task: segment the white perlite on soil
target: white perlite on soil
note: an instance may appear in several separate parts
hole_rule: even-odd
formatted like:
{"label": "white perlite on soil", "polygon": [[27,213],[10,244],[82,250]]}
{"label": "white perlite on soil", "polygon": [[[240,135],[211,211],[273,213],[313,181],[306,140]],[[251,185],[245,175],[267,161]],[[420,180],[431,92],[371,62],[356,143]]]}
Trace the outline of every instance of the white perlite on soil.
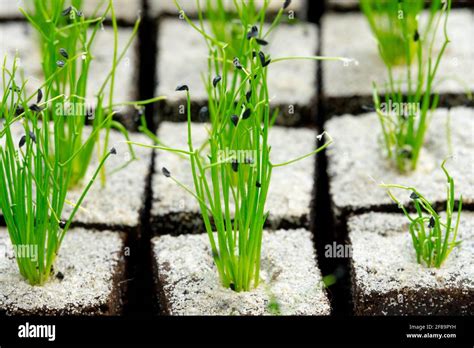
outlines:
{"label": "white perlite on soil", "polygon": [[[384,205],[395,206],[385,190],[377,185],[382,182],[389,184],[398,184],[415,187],[433,203],[444,203],[446,199],[446,178],[440,166],[443,160],[450,155],[448,146],[446,122],[448,118],[446,109],[438,109],[434,113],[428,129],[416,172],[402,175],[386,157],[385,147],[380,143],[382,135],[378,117],[375,113],[366,114],[358,116],[346,115],[334,118],[327,122],[326,129],[334,139],[334,143],[327,151],[330,194],[335,215],[339,218],[352,211],[366,210]],[[451,135],[454,158],[448,160],[447,167],[455,182],[456,199],[462,194],[464,203],[473,205],[474,201],[474,177],[473,173],[474,151],[474,109],[457,107],[451,109]],[[410,192],[395,189],[391,191],[404,203],[408,203]]]}
{"label": "white perlite on soil", "polygon": [[[109,148],[116,147],[117,155],[111,155],[105,165],[107,174],[105,187],[102,187],[99,175],[84,200],[73,221],[77,223],[101,227],[137,228],[140,223],[140,217],[145,204],[146,182],[151,170],[152,149],[137,146],[133,147],[137,159],[131,162],[121,170],[117,170],[131,160],[132,156],[125,139],[121,133],[111,130],[109,142]],[[88,168],[86,176],[81,187],[69,191],[67,198],[73,202],[77,202],[84,188],[92,177],[98,166],[97,151],[94,151],[93,160]],[[146,136],[135,133],[129,133],[131,141],[151,145],[151,141]],[[63,216],[68,217],[73,208],[66,203]],[[104,131],[101,135],[103,144]]]}
{"label": "white perlite on soil", "polygon": [[[44,82],[41,63],[40,49],[36,32],[29,24],[19,23],[0,23],[0,51],[1,57],[7,56],[7,66],[11,67],[16,54],[18,54],[18,64],[28,82],[26,89],[28,95],[34,93]],[[94,58],[90,65],[87,102],[91,105],[95,105],[97,92],[104,82],[112,67],[113,41],[113,31],[111,27],[104,26],[104,30],[98,30],[95,41],[91,49]],[[137,78],[137,40],[136,38],[116,70],[116,74],[114,94],[114,103],[135,100],[138,87]],[[118,32],[118,52],[121,53],[131,36],[132,30],[128,28],[120,28]],[[107,102],[110,88],[105,87],[105,100]],[[15,82],[20,83],[20,71]],[[2,86],[0,92],[3,93]]]}
{"label": "white perlite on soil", "polygon": [[[194,185],[189,160],[165,151],[157,151],[155,161],[155,172],[152,183],[153,193],[153,201],[151,213],[153,225],[152,229],[158,233],[170,232],[176,234],[182,231],[204,232],[199,206],[194,197],[180,187],[173,181],[162,174],[162,167],[166,167],[176,179],[193,189]],[[310,213],[314,184],[315,156],[290,165],[273,169],[266,209],[270,211],[269,224],[275,228],[286,222],[292,226],[307,227]],[[286,128],[275,126],[270,133],[269,142],[272,147],[271,152],[271,160],[275,163],[281,163],[310,152],[315,149],[317,132],[309,129]],[[187,125],[183,123],[162,122],[158,131],[158,137],[166,145],[174,148],[187,149]],[[192,130],[194,148],[200,146],[207,138],[206,124],[192,123]]]}
{"label": "white perlite on soil", "polygon": [[[208,68],[208,49],[204,40],[199,33],[183,20],[165,19],[160,22],[158,42],[158,77],[158,83],[156,95],[166,95],[168,98],[166,102],[172,113],[177,114],[179,105],[185,102],[183,94],[175,92],[176,86],[182,84],[189,85],[192,101],[202,105],[207,99],[207,95],[201,74],[207,74]],[[316,96],[316,86],[317,62],[309,60],[293,60],[269,64],[268,82],[272,106],[279,106],[281,111],[286,115],[285,120],[279,118],[277,122],[295,123],[302,116],[297,114],[300,108],[309,108],[314,104]],[[313,24],[302,24],[290,25],[282,24],[268,37],[269,45],[262,47],[262,51],[274,58],[292,56],[311,56],[317,54],[317,27]],[[296,110],[293,114],[292,107]]]}
{"label": "white perlite on soil", "polygon": [[403,214],[370,213],[353,217],[348,220],[349,237],[352,248],[353,291],[356,314],[396,314],[474,314],[474,213],[462,211],[458,236],[463,243],[454,249],[440,269],[426,267],[417,263],[416,255],[409,232],[407,219]]}
{"label": "white perlite on soil", "polygon": [[[346,13],[344,14],[328,14],[322,17],[322,55],[348,57],[356,60],[357,64],[351,63],[346,66],[325,61],[322,62],[324,90],[326,97],[339,97],[372,96],[372,81],[377,82],[380,91],[382,91],[382,85],[388,78],[386,68],[379,56],[377,45],[365,16],[360,13]],[[436,80],[440,83],[436,85],[435,90],[442,93],[465,94],[466,83],[470,91],[474,91],[474,45],[470,42],[474,34],[474,14],[469,10],[456,9],[451,11],[448,23],[448,34],[451,41],[447,47],[438,69]],[[438,30],[439,38],[435,46],[434,55],[438,52],[444,41],[443,30]],[[393,70],[395,76],[405,76],[405,68],[397,68]],[[460,79],[464,84],[456,80]]]}
{"label": "white perlite on soil", "polygon": [[11,243],[6,229],[0,229],[0,244],[2,252],[0,256],[0,311],[8,315],[108,315],[119,314],[122,309],[122,301],[120,297],[119,282],[124,280],[124,262],[122,254],[123,242],[120,233],[104,231],[99,232],[82,229],[73,229],[66,234],[54,267],[55,274],[42,286],[31,286],[20,274],[14,256],[10,253]]}
{"label": "white perlite on soil", "polygon": [[9,18],[7,19],[14,18],[22,18],[24,17],[19,10],[18,7],[23,5],[22,1],[2,0],[0,0],[0,18]]}
{"label": "white perlite on soil", "polygon": [[272,315],[268,305],[276,302],[281,315],[329,315],[331,310],[329,302],[322,284],[322,278],[316,263],[314,250],[310,232],[306,230],[281,230],[274,232],[264,232],[262,246],[261,270],[260,274],[262,281],[258,288],[251,291],[238,293],[222,287],[211,255],[207,234],[198,235],[164,236],[152,238],[155,273],[155,280],[159,282],[162,302],[166,302],[167,314],[176,315]]}
{"label": "white perlite on soil", "polygon": [[[135,22],[141,14],[142,8],[142,0],[114,0],[114,7],[115,15],[118,20],[123,20],[129,23]],[[109,1],[88,0],[84,0],[83,9],[82,9],[87,17],[92,17],[95,13],[97,17],[103,15],[108,6]],[[110,19],[111,17],[110,10],[107,18]]]}
{"label": "white perlite on soil", "polygon": [[[150,13],[155,17],[164,14],[179,16],[178,10],[173,0],[149,0]],[[290,5],[284,12],[288,15],[292,10],[296,18],[306,18],[307,0],[293,0]],[[185,11],[186,15],[192,18],[198,16],[198,9],[195,1],[187,0],[179,0],[178,2],[182,9]],[[284,2],[283,0],[272,0],[269,5],[267,12],[276,14],[282,6]],[[232,0],[224,0],[223,2],[226,9],[230,10],[235,9],[235,7]],[[263,0],[255,0],[256,7],[260,9],[263,4]],[[206,6],[206,1],[200,0],[201,9],[205,10]]]}

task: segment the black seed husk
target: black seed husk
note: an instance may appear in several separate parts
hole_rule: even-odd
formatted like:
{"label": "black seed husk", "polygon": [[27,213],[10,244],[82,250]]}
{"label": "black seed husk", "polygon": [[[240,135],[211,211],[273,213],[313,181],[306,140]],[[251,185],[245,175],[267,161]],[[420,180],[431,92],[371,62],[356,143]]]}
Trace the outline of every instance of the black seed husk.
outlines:
{"label": "black seed husk", "polygon": [[230,284],[229,286],[231,290],[235,291],[235,287],[234,283],[230,283]]}
{"label": "black seed husk", "polygon": [[237,160],[233,159],[231,162],[231,166],[233,171],[236,172],[238,172],[239,162],[238,164]]}
{"label": "black seed husk", "polygon": [[114,147],[113,146],[110,150],[110,154],[115,155],[117,154],[116,148]]}
{"label": "black seed husk", "polygon": [[20,139],[19,144],[19,148],[23,147],[25,145],[26,141],[26,137],[24,134]]}
{"label": "black seed husk", "polygon": [[261,183],[257,181],[256,183],[256,187],[259,188],[261,188]]}
{"label": "black seed husk", "polygon": [[38,89],[37,96],[37,103],[40,103],[43,97],[43,93],[41,89]]}
{"label": "black seed husk", "polygon": [[264,46],[268,45],[268,42],[266,40],[258,38],[256,38],[256,42],[260,45]]}
{"label": "black seed husk", "polygon": [[56,278],[60,280],[63,280],[64,278],[64,274],[61,272],[59,272],[56,274]]}
{"label": "black seed husk", "polygon": [[215,76],[212,82],[214,89],[217,85],[221,80],[222,79],[220,75],[216,75],[218,76]]}
{"label": "black seed husk", "polygon": [[249,39],[257,37],[258,33],[258,29],[256,25],[252,26],[251,30],[247,33],[247,39]]}
{"label": "black seed husk", "polygon": [[31,111],[36,112],[38,113],[42,111],[42,108],[40,107],[36,104],[33,104],[29,106],[29,108]]}
{"label": "black seed husk", "polygon": [[419,40],[419,34],[417,29],[414,34],[413,40],[416,42]]}
{"label": "black seed husk", "polygon": [[29,136],[32,141],[36,143],[36,135],[31,131],[29,131]]}
{"label": "black seed husk", "polygon": [[69,56],[67,52],[64,48],[60,48],[59,51],[59,52],[61,55],[62,56],[67,59],[69,59]]}
{"label": "black seed husk", "polygon": [[250,89],[246,94],[246,98],[247,102],[249,102],[252,95],[252,91]]}
{"label": "black seed husk", "polygon": [[236,126],[237,126],[239,119],[239,117],[238,116],[234,114],[234,115],[231,116],[231,120],[235,127]]}
{"label": "black seed husk", "polygon": [[260,61],[262,65],[263,66],[265,62],[265,56],[263,52],[261,51],[258,53]]}
{"label": "black seed husk", "polygon": [[283,9],[289,8],[287,7],[291,4],[291,0],[285,0],[283,6],[282,5]]}
{"label": "black seed husk", "polygon": [[209,117],[209,110],[207,106],[204,106],[200,109],[199,114],[199,119],[202,121],[206,121]]}
{"label": "black seed husk", "polygon": [[23,107],[19,106],[17,106],[15,112],[16,116],[22,115],[21,114],[25,111]]}
{"label": "black seed husk", "polygon": [[62,230],[63,229],[66,227],[66,222],[61,220],[60,222],[59,220],[59,226]]}
{"label": "black seed husk", "polygon": [[70,6],[68,7],[62,11],[61,15],[64,16],[65,16],[69,15],[70,11],[71,13],[72,7],[73,6]]}
{"label": "black seed husk", "polygon": [[65,63],[63,60],[58,60],[56,63],[57,66],[61,68],[64,67]]}
{"label": "black seed husk", "polygon": [[242,65],[241,65],[239,60],[237,57],[233,59],[233,63],[235,67],[236,68],[240,70],[242,69]]}
{"label": "black seed husk", "polygon": [[419,198],[419,196],[414,192],[413,191],[410,195],[410,199],[414,200]]}
{"label": "black seed husk", "polygon": [[178,91],[188,91],[189,89],[190,88],[186,85],[178,85],[175,90]]}
{"label": "black seed husk", "polygon": [[248,107],[244,112],[242,117],[243,119],[247,119],[249,118],[251,114],[251,111]]}
{"label": "black seed husk", "polygon": [[163,167],[162,168],[162,173],[164,176],[169,178],[170,176],[171,178],[171,173],[169,172],[167,168]]}
{"label": "black seed husk", "polygon": [[433,216],[430,217],[430,218],[428,227],[430,228],[434,228],[435,224],[435,220]]}

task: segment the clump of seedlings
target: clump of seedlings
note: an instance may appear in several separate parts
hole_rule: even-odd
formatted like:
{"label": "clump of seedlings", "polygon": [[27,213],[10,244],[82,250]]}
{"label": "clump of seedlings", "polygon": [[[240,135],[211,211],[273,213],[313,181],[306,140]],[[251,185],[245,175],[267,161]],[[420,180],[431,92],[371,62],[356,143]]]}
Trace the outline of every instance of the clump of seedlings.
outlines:
{"label": "clump of seedlings", "polygon": [[[14,82],[17,68],[14,62],[11,72],[7,69],[5,59],[2,71],[4,94],[1,101],[0,110],[4,123],[0,133],[0,207],[3,214],[21,275],[32,285],[40,285],[47,281],[52,272],[55,260],[64,237],[75,215],[98,174],[109,156],[116,153],[115,149],[107,150],[93,176],[83,190],[79,200],[74,203],[67,201],[67,194],[74,170],[73,159],[78,156],[75,146],[76,134],[69,134],[69,141],[64,141],[64,128],[53,111],[56,104],[64,101],[64,96],[60,95],[43,101],[44,96],[49,93],[39,89],[32,97],[24,98],[25,82],[20,87]],[[72,204],[74,208],[67,220],[61,220],[64,204]],[[50,81],[41,86],[47,91],[51,88]],[[33,97],[37,97],[34,103],[28,104]],[[67,68],[67,62],[57,69]],[[22,131],[23,135],[18,135],[18,130]]]}
{"label": "clump of seedlings", "polygon": [[[445,166],[447,160],[443,160],[441,167],[445,174],[447,179],[447,191],[446,218],[444,221],[430,203],[416,188],[392,184],[381,184],[382,187],[387,188],[388,194],[394,202],[398,205],[410,222],[409,229],[413,243],[416,252],[417,262],[426,266],[440,268],[454,248],[461,243],[457,238],[462,208],[462,195],[460,196],[458,206],[456,220],[453,227],[454,218],[453,215],[455,211],[455,199],[454,180],[449,174]],[[416,212],[416,216],[412,217],[404,206],[393,194],[389,189],[399,189],[411,191],[410,198],[414,205]]]}
{"label": "clump of seedlings", "polygon": [[[71,187],[76,187],[82,184],[95,150],[100,157],[106,155],[109,147],[109,135],[112,128],[120,131],[128,141],[130,137],[125,127],[113,118],[118,104],[114,104],[115,79],[117,66],[121,63],[137,35],[141,19],[136,20],[130,37],[120,53],[118,49],[118,29],[113,0],[107,0],[108,5],[101,15],[97,15],[98,9],[102,7],[103,1],[99,2],[97,9],[91,19],[85,18],[82,11],[82,0],[67,1],[63,0],[35,0],[27,11],[20,9],[28,21],[37,32],[41,49],[43,74],[50,87],[45,90],[45,97],[56,100],[53,110],[56,114],[52,118],[56,119],[59,126],[63,128],[64,136],[57,139],[65,146],[71,141],[71,135],[75,134],[74,138],[75,156],[71,159],[73,170],[70,182]],[[110,15],[113,34],[113,50],[110,70],[99,89],[93,91],[96,98],[96,105],[88,105],[86,98],[90,89],[90,66],[95,62],[91,50],[96,38],[104,28],[104,20]],[[164,98],[155,98],[147,101],[126,102],[119,105],[131,105],[138,107]],[[92,126],[91,136],[83,135],[87,122]],[[106,181],[105,166],[100,175],[102,186]],[[131,161],[136,159],[133,149],[130,145]],[[106,133],[102,141],[100,136],[101,130]],[[65,97],[54,99],[59,96]]]}
{"label": "clump of seedlings", "polygon": [[[406,172],[416,169],[427,128],[429,124],[430,114],[438,106],[439,96],[433,92],[434,81],[442,58],[449,41],[447,30],[447,23],[451,7],[451,0],[441,3],[441,0],[432,1],[426,26],[421,30],[418,18],[423,7],[424,0],[406,1],[390,0],[379,2],[367,0],[362,0],[361,6],[369,22],[378,43],[380,55],[386,66],[388,73],[388,81],[384,99],[379,94],[377,85],[373,83],[373,98],[376,112],[379,118],[383,134],[383,142],[388,159],[393,161],[400,172]],[[434,53],[434,45],[438,39],[437,32],[443,20],[444,41],[438,53]],[[394,77],[394,69],[396,65],[404,66],[405,75],[399,79]]]}
{"label": "clump of seedlings", "polygon": [[187,126],[188,150],[175,149],[164,146],[153,146],[157,149],[176,153],[189,157],[194,185],[194,189],[187,187],[174,177],[165,167],[161,172],[195,197],[199,204],[205,226],[210,242],[212,254],[222,285],[236,291],[248,291],[260,284],[260,264],[263,230],[269,213],[265,208],[273,170],[307,158],[322,151],[332,143],[332,139],[326,132],[318,136],[319,147],[309,153],[283,163],[273,163],[270,158],[271,148],[268,142],[270,129],[279,111],[271,112],[267,78],[271,64],[289,59],[325,59],[342,60],[342,58],[308,57],[284,57],[273,59],[262,51],[269,33],[278,26],[285,8],[290,4],[286,0],[268,30],[264,32],[265,13],[270,1],[264,1],[261,10],[257,11],[253,1],[234,1],[237,18],[231,23],[222,22],[227,16],[220,0],[208,0],[206,9],[211,15],[211,33],[207,31],[203,21],[204,16],[198,1],[199,19],[197,25],[184,14],[186,21],[203,36],[209,48],[209,71],[204,80],[208,96],[208,104],[201,111],[207,115],[210,122],[208,139],[202,146],[194,147],[192,133],[190,92],[187,85],[179,85],[175,90],[186,93],[187,107]]}

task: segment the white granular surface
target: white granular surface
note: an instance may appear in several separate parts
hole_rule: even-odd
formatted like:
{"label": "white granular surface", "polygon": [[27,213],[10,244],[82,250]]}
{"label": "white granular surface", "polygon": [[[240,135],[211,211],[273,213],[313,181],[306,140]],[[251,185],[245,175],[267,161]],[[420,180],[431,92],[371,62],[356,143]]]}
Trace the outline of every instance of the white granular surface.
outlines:
{"label": "white granular surface", "polygon": [[[29,313],[42,314],[46,311],[59,311],[63,314],[81,314],[85,308],[107,305],[113,286],[112,278],[120,261],[123,244],[120,234],[106,231],[97,232],[80,229],[73,229],[66,234],[54,267],[55,272],[61,272],[64,276],[63,281],[52,275],[49,281],[42,286],[31,286],[20,274],[15,259],[11,257],[5,257],[5,253],[0,254],[0,309],[5,310],[7,314]],[[3,227],[0,231],[0,245],[11,250],[11,244],[7,231]]]}
{"label": "white granular surface", "polygon": [[175,315],[266,315],[270,314],[268,306],[272,298],[278,303],[281,315],[329,315],[331,308],[323,288],[321,275],[316,263],[314,250],[310,232],[303,229],[296,230],[281,230],[274,232],[265,232],[262,245],[261,277],[262,281],[258,288],[248,292],[237,293],[221,286],[212,258],[207,234],[155,237],[152,241],[154,255],[160,277],[165,279],[166,284],[164,288],[170,307],[170,314]]}
{"label": "white granular surface", "polygon": [[[270,211],[270,220],[279,221],[284,218],[288,220],[294,220],[305,215],[309,217],[314,182],[315,156],[290,165],[273,169],[268,197],[265,208]],[[174,177],[192,189],[194,186],[189,159],[164,151],[157,151],[155,163],[155,173],[153,177],[153,198],[152,215],[156,216],[174,212],[184,212],[199,213],[199,206],[194,197],[180,187],[173,181],[162,174],[162,167],[166,167]],[[273,163],[281,163],[308,153],[315,149],[317,132],[315,130],[288,128],[274,126],[270,132],[269,142],[272,147],[271,152],[271,159]],[[174,148],[187,149],[187,123],[162,122],[157,135],[166,145]],[[207,136],[206,125],[193,122],[192,127],[193,142],[195,149],[205,141]]]}
{"label": "white granular surface", "polygon": [[355,281],[360,289],[366,294],[373,292],[383,293],[405,289],[418,289],[422,288],[435,289],[458,288],[468,291],[474,292],[474,212],[462,212],[460,225],[458,233],[458,240],[462,240],[462,244],[454,249],[440,269],[426,267],[417,263],[416,255],[408,228],[408,220],[403,214],[369,213],[353,217],[348,220],[349,239],[353,250],[353,264]]}
{"label": "white granular surface", "polygon": [[[342,210],[350,210],[375,206],[394,204],[384,189],[378,186],[381,182],[388,184],[398,184],[416,187],[420,192],[432,202],[446,202],[446,177],[440,167],[443,160],[450,155],[446,133],[447,109],[438,109],[434,113],[426,135],[425,142],[416,171],[403,175],[386,159],[384,145],[379,142],[382,136],[381,128],[377,115],[373,113],[355,116],[349,115],[333,118],[327,122],[326,129],[334,138],[334,144],[327,150],[328,162],[328,173],[330,184],[330,193],[336,215],[340,215]],[[455,182],[456,200],[462,193],[464,202],[473,204],[474,200],[474,110],[466,107],[451,108],[451,134],[454,157],[448,160],[447,167]],[[395,189],[391,191],[404,203],[408,202],[410,192]]]}
{"label": "white granular surface", "polygon": [[[146,184],[146,180],[151,169],[152,149],[138,146],[134,146],[133,148],[138,159],[133,161],[120,171],[114,171],[131,160],[132,156],[125,138],[121,133],[111,130],[109,144],[109,148],[116,147],[117,155],[111,155],[106,163],[106,185],[102,186],[99,175],[88,193],[76,215],[73,221],[88,224],[97,224],[109,226],[136,227],[140,221],[140,213],[144,206]],[[84,181],[81,187],[70,190],[68,194],[68,199],[73,202],[77,202],[85,186],[92,177],[98,166],[97,151],[93,153],[94,159],[89,167]],[[129,133],[131,141],[151,145],[151,140],[144,135],[136,133]],[[68,217],[73,207],[66,204],[63,216]],[[101,132],[102,139],[101,146],[106,132]]]}

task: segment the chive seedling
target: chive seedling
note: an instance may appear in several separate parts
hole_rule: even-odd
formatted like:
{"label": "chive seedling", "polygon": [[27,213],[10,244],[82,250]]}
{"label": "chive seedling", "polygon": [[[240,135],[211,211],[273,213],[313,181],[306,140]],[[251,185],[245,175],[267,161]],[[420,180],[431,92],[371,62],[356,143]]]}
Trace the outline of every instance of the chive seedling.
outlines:
{"label": "chive seedling", "polygon": [[[137,35],[140,22],[139,18],[135,23],[130,37],[120,53],[118,49],[118,29],[113,0],[107,0],[108,5],[101,15],[97,17],[97,12],[104,2],[100,1],[91,19],[85,18],[80,10],[83,0],[75,0],[66,8],[66,0],[34,0],[30,11],[21,10],[27,20],[37,32],[42,54],[42,66],[45,80],[49,82],[45,97],[57,100],[52,111],[56,114],[52,116],[63,129],[64,136],[57,140],[65,145],[70,141],[70,134],[77,134],[74,145],[77,155],[71,159],[74,170],[70,182],[71,187],[79,186],[87,173],[95,149],[101,158],[108,153],[110,130],[113,128],[120,131],[128,141],[129,135],[125,127],[113,119],[115,113],[114,108],[121,105],[128,106],[142,106],[163,99],[159,97],[145,101],[125,102],[116,105],[113,100],[117,67],[122,61]],[[89,88],[90,68],[94,61],[91,50],[99,33],[103,28],[103,22],[109,14],[111,19],[113,35],[113,48],[110,70],[99,89],[93,91],[97,97],[93,113],[92,107],[87,105],[87,99]],[[91,136],[82,135],[88,119],[93,117]],[[105,166],[100,173],[101,183],[105,186],[106,179]],[[130,146],[131,161],[136,159],[134,149]],[[63,99],[54,99],[59,95],[70,96]],[[105,133],[102,141],[100,135],[103,129]]]}
{"label": "chive seedling", "polygon": [[[442,58],[449,41],[447,30],[447,23],[451,7],[451,0],[448,0],[441,5],[441,0],[432,1],[425,28],[422,32],[418,22],[419,13],[423,7],[423,0],[406,1],[390,0],[379,2],[362,0],[361,5],[366,15],[378,42],[380,55],[386,66],[388,73],[388,82],[384,102],[381,102],[377,85],[373,82],[373,98],[377,115],[381,124],[383,136],[383,142],[388,160],[393,160],[399,171],[404,172],[416,169],[429,121],[429,115],[438,106],[439,96],[433,92],[433,84]],[[437,39],[437,33],[444,16],[444,22],[443,29],[444,41],[438,53],[434,53],[434,45]],[[405,77],[398,80],[394,78],[393,65],[404,63]],[[406,96],[402,91],[402,85],[406,86]],[[385,17],[389,18],[386,24]],[[399,55],[403,54],[404,59]]]}
{"label": "chive seedling", "polygon": [[[430,203],[416,188],[401,185],[389,184],[381,184],[382,187],[386,188],[389,196],[398,205],[410,222],[409,229],[415,250],[418,263],[424,264],[428,267],[433,267],[440,268],[454,248],[462,242],[457,240],[457,235],[461,216],[462,206],[462,195],[460,196],[455,223],[453,227],[453,214],[455,210],[455,193],[454,180],[449,174],[445,166],[447,160],[443,160],[441,167],[445,174],[448,183],[447,190],[446,217],[444,221]],[[412,217],[403,205],[393,194],[389,189],[399,189],[410,191],[410,198],[415,206],[416,216]]]}
{"label": "chive seedling", "polygon": [[[25,84],[16,92],[15,76],[17,69],[15,61],[11,71],[6,69],[6,58],[2,68],[2,77],[3,85],[8,87],[2,98],[0,106],[1,117],[5,120],[0,134],[0,208],[3,214],[14,250],[20,273],[33,285],[40,285],[47,281],[52,272],[54,263],[63,239],[69,228],[76,213],[106,160],[116,150],[110,150],[101,160],[96,172],[83,190],[77,202],[73,203],[67,202],[67,191],[74,169],[70,159],[63,162],[62,158],[73,158],[75,154],[75,134],[70,135],[69,142],[64,144],[60,141],[63,136],[63,128],[50,119],[50,109],[65,96],[60,95],[44,101],[42,89],[37,92],[36,108],[27,107],[27,103],[34,97],[23,98]],[[65,203],[73,204],[74,208],[66,221],[61,219]],[[26,255],[16,252],[19,248],[28,250]],[[22,112],[18,115],[18,105],[22,105]],[[18,136],[18,130],[22,130],[23,135]]]}
{"label": "chive seedling", "polygon": [[[263,231],[269,213],[265,208],[273,170],[307,158],[321,152],[332,143],[332,138],[325,133],[325,142],[314,151],[283,163],[273,163],[270,157],[269,132],[278,112],[271,113],[267,79],[269,65],[289,59],[322,59],[343,60],[342,58],[320,57],[285,57],[272,59],[262,52],[259,37],[262,41],[279,24],[284,10],[283,6],[268,29],[264,32],[265,12],[270,2],[264,0],[261,11],[256,11],[254,1],[234,1],[236,17],[232,22],[227,21],[227,13],[224,9],[222,0],[206,0],[206,6],[211,32],[206,30],[199,1],[198,6],[199,21],[197,25],[189,19],[175,0],[176,5],[188,23],[203,36],[209,48],[209,68],[207,76],[204,80],[208,98],[207,111],[209,115],[210,125],[208,140],[201,146],[196,148],[193,143],[191,116],[191,92],[186,85],[179,85],[176,89],[177,93],[186,93],[188,150],[176,149],[162,145],[150,146],[156,149],[176,153],[189,158],[194,185],[194,189],[185,186],[166,168],[162,168],[163,175],[194,196],[199,204],[206,231],[210,241],[211,251],[222,285],[235,291],[247,291],[260,284],[260,261]],[[286,0],[284,7],[290,5]]]}

